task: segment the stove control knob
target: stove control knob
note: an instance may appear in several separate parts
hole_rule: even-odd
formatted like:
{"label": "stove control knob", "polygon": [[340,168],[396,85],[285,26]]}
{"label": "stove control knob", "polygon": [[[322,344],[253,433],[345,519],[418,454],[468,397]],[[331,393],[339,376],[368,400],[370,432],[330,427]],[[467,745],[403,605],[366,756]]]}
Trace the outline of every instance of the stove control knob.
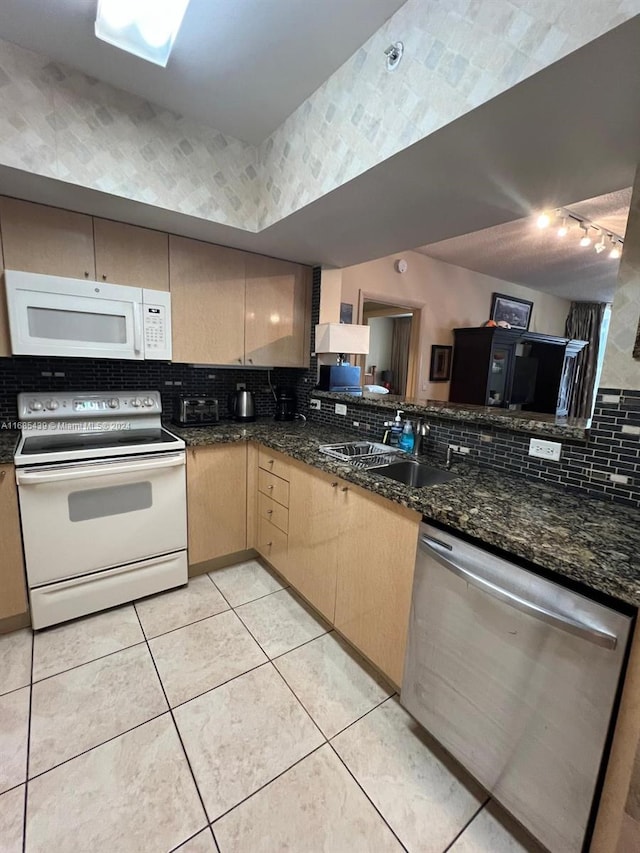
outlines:
{"label": "stove control knob", "polygon": [[59,407],[59,403],[57,400],[53,399],[46,402],[46,408],[51,411],[56,411]]}
{"label": "stove control knob", "polygon": [[119,404],[119,400],[117,398],[113,398],[108,401],[108,406],[113,409],[118,408]]}
{"label": "stove control knob", "polygon": [[136,408],[141,406],[142,402],[139,398],[135,398],[131,400],[131,405]]}
{"label": "stove control knob", "polygon": [[37,400],[32,400],[29,406],[30,410],[35,411],[40,411],[43,409],[43,405],[41,401]]}
{"label": "stove control knob", "polygon": [[145,398],[143,401],[143,405],[146,407],[152,407],[154,404],[154,400],[150,398]]}

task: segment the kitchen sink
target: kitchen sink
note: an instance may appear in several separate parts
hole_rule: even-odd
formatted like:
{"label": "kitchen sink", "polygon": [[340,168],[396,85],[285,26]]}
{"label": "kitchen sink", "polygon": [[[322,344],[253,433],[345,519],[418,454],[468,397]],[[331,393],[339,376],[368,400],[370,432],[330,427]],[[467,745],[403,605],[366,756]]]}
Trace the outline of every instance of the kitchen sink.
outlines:
{"label": "kitchen sink", "polygon": [[414,460],[402,460],[383,466],[375,468],[373,472],[381,476],[389,478],[413,487],[419,488],[441,484],[454,480],[456,475],[438,468],[434,468]]}

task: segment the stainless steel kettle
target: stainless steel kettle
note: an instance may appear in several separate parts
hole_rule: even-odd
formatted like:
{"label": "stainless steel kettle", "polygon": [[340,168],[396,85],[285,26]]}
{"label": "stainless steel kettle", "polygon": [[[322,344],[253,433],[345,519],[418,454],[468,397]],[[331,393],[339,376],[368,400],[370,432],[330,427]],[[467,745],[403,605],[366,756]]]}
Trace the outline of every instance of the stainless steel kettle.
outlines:
{"label": "stainless steel kettle", "polygon": [[231,416],[237,421],[250,422],[256,420],[254,395],[251,391],[241,390],[229,395],[228,405]]}

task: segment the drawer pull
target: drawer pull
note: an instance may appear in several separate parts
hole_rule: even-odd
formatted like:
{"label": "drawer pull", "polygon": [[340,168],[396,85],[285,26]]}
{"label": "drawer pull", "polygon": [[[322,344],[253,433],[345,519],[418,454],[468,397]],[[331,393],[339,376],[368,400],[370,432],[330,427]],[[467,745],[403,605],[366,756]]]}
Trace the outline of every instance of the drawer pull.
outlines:
{"label": "drawer pull", "polygon": [[272,545],[273,544],[271,540],[270,542],[267,543],[267,547],[269,547],[269,549]]}
{"label": "drawer pull", "polygon": [[347,492],[349,489],[349,487],[345,486],[346,487],[342,487],[341,491],[343,492]]}
{"label": "drawer pull", "polygon": [[336,488],[338,485],[338,483],[336,482],[332,482],[331,485],[332,488]]}
{"label": "drawer pull", "polygon": [[269,485],[268,488],[269,490],[273,490],[274,486],[273,484]]}
{"label": "drawer pull", "polygon": [[273,465],[275,461],[274,459],[270,459],[269,461],[268,459],[268,464],[272,466]]}
{"label": "drawer pull", "polygon": [[267,511],[267,515],[269,515],[269,516],[273,514],[273,510],[271,509]]}

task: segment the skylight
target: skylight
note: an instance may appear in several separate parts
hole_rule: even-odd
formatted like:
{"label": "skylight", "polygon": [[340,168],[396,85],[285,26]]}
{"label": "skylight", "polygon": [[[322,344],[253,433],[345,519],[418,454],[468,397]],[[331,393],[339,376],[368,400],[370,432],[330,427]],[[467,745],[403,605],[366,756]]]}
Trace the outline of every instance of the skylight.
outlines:
{"label": "skylight", "polygon": [[173,44],[182,22],[189,0],[99,0],[95,25],[95,36],[100,39],[150,62],[166,67]]}

